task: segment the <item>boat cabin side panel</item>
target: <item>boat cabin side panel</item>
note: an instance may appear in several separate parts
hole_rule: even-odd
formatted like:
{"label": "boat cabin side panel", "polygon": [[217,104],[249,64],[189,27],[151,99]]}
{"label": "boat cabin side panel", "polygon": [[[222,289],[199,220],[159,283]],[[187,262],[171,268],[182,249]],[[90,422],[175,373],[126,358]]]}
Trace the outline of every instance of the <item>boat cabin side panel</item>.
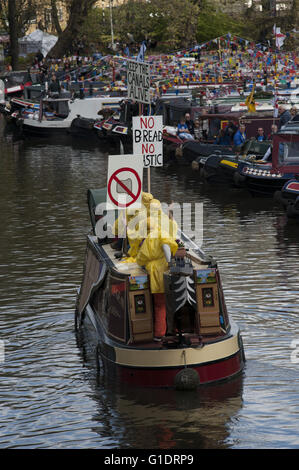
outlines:
{"label": "boat cabin side panel", "polygon": [[278,134],[274,136],[273,143],[272,162],[273,170],[279,172],[283,174],[299,173],[299,135],[293,134]]}

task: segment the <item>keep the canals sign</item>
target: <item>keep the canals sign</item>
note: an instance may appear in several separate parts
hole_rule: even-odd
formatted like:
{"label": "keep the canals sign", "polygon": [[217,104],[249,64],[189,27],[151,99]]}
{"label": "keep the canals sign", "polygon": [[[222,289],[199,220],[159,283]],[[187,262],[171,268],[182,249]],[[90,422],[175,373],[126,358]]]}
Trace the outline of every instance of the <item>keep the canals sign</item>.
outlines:
{"label": "keep the canals sign", "polygon": [[137,116],[133,118],[133,151],[134,155],[143,155],[143,166],[146,168],[152,166],[163,166],[163,120],[162,116]]}
{"label": "keep the canals sign", "polygon": [[127,60],[127,84],[128,98],[134,100],[138,102],[147,104],[151,104],[150,95],[150,64],[143,62],[139,62],[131,60]]}

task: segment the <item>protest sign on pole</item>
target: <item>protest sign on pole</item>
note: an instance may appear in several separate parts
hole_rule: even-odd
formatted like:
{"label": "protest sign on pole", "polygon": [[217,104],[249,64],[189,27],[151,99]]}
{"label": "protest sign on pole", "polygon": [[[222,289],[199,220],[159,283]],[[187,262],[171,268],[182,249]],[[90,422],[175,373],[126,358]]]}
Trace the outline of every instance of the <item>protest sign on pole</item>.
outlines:
{"label": "protest sign on pole", "polygon": [[139,62],[132,60],[127,60],[127,83],[128,99],[135,100],[140,103],[151,104],[150,93],[150,64],[143,62]]}
{"label": "protest sign on pole", "polygon": [[133,119],[133,153],[136,155],[143,155],[143,166],[146,168],[153,166],[163,166],[163,120],[162,116],[135,116]]}
{"label": "protest sign on pole", "polygon": [[111,155],[108,160],[107,191],[107,196],[106,200],[109,208],[119,209],[136,208],[140,208],[141,202],[143,172],[142,155]]}

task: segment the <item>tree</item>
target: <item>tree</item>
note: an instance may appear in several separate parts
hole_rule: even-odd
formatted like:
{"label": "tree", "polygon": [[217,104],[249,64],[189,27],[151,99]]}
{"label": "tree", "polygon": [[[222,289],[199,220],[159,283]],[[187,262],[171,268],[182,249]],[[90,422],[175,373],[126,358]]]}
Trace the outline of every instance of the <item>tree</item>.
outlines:
{"label": "tree", "polygon": [[3,29],[9,32],[10,38],[11,60],[12,69],[16,69],[18,64],[18,53],[19,49],[18,44],[18,38],[23,36],[28,28],[30,21],[36,17],[36,11],[41,0],[0,0],[0,16]]}
{"label": "tree", "polygon": [[113,13],[115,26],[114,31],[117,37],[123,42],[128,42],[128,34],[134,38],[134,42],[140,42],[145,39],[152,39],[156,41],[166,43],[169,48],[173,48],[191,44],[195,41],[197,28],[197,19],[199,11],[199,7],[194,0],[184,0],[184,3],[180,0],[151,0],[146,2],[142,2],[134,0],[129,0],[124,4],[115,8]]}
{"label": "tree", "polygon": [[95,43],[100,44],[100,47],[104,47],[111,42],[111,33],[110,16],[109,9],[92,8],[85,20],[80,30],[79,37],[80,39],[84,39],[88,46]]}
{"label": "tree", "polygon": [[18,43],[18,27],[16,15],[16,1],[14,0],[8,0],[8,20],[9,28],[10,42],[11,64],[13,70],[16,70],[18,63],[18,54],[19,50]]}
{"label": "tree", "polygon": [[228,16],[228,14],[224,13],[214,4],[209,1],[204,0],[201,4],[200,15],[199,13],[198,24],[197,38],[199,42],[201,42],[215,38],[225,35],[229,32],[234,33],[232,34],[242,35],[244,29],[243,27],[243,23],[235,17]]}
{"label": "tree", "polygon": [[[66,0],[66,4],[68,12],[68,22],[66,27],[60,34],[57,42],[50,52],[51,57],[61,57],[67,53],[70,53],[75,51],[77,47],[77,40],[79,36],[81,28],[88,14],[93,6],[96,2],[96,0]],[[54,10],[55,12],[55,6],[53,1]]]}
{"label": "tree", "polygon": [[52,22],[55,28],[58,35],[61,35],[62,31],[58,17],[58,14],[56,0],[51,0],[51,10]]}
{"label": "tree", "polygon": [[[0,0],[0,19],[3,29],[9,31],[9,8],[12,15],[12,9],[14,12],[14,19],[18,37],[22,37],[27,30],[31,20],[33,20],[36,16],[36,12],[39,7],[42,0],[14,0],[12,3],[8,0]],[[10,8],[9,3],[11,6]]]}

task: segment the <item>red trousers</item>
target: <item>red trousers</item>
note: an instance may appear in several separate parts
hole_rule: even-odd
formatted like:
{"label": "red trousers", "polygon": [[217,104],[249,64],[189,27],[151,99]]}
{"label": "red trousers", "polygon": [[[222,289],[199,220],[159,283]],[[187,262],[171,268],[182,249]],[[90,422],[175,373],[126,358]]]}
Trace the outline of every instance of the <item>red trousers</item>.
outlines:
{"label": "red trousers", "polygon": [[155,293],[154,295],[153,293],[154,301],[154,336],[157,337],[161,337],[165,335],[167,326],[166,321],[166,313],[165,294],[163,293]]}

